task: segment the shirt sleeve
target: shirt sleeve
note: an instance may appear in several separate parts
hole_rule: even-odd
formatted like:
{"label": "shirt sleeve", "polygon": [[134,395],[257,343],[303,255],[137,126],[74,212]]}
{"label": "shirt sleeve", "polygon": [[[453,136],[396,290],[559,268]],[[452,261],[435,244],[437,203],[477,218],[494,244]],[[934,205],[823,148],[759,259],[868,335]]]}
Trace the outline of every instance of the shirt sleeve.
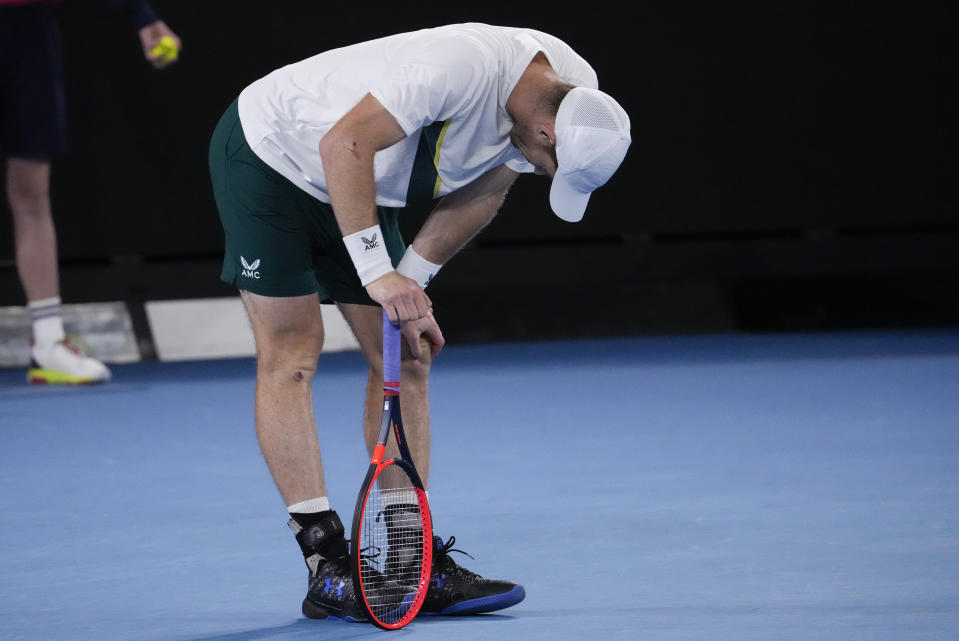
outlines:
{"label": "shirt sleeve", "polygon": [[566,43],[553,35],[544,32],[528,29],[527,31],[534,40],[540,43],[540,47],[546,54],[558,75],[570,84],[594,89],[598,89],[598,81],[596,72],[589,63]]}
{"label": "shirt sleeve", "polygon": [[486,57],[472,46],[447,38],[405,45],[391,56],[395,63],[370,92],[394,117],[407,135],[431,123],[450,119],[469,107],[472,96],[483,89],[483,83],[493,82],[490,74],[486,73]]}
{"label": "shirt sleeve", "polygon": [[139,29],[155,22],[159,19],[152,5],[146,0],[102,0],[106,6],[127,18],[134,28]]}
{"label": "shirt sleeve", "polygon": [[514,158],[509,160],[505,163],[510,169],[518,173],[535,173],[535,167],[527,161],[521,158]]}

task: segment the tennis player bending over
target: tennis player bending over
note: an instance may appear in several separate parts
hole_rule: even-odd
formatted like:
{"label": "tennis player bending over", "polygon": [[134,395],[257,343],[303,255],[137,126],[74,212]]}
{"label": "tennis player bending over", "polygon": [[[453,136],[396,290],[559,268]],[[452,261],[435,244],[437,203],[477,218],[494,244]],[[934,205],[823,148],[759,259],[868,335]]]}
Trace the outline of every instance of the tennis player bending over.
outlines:
{"label": "tennis player bending over", "polygon": [[[614,98],[598,90],[595,70],[563,41],[539,31],[473,23],[452,25],[391,36],[329,51],[279,69],[247,86],[227,109],[213,133],[209,155],[212,184],[226,240],[221,278],[239,289],[253,327],[257,350],[255,425],[263,455],[290,513],[290,524],[309,568],[309,585],[302,612],[311,618],[363,619],[352,590],[343,525],[329,503],[314,420],[311,385],[324,339],[320,302],[336,302],[370,363],[364,425],[368,444],[372,449],[382,413],[381,305],[393,321],[403,323],[403,416],[414,460],[427,483],[430,451],[428,378],[431,362],[445,342],[424,289],[445,263],[495,216],[513,182],[521,172],[551,176],[550,206],[562,220],[580,221],[591,192],[609,179],[622,162],[630,143],[629,118]],[[435,537],[432,581],[422,612],[437,614],[464,614],[498,610],[519,603],[526,595],[521,584],[484,578],[456,564],[449,556],[454,539]],[[403,207],[436,200],[434,209],[408,248],[401,237],[397,218]]]}

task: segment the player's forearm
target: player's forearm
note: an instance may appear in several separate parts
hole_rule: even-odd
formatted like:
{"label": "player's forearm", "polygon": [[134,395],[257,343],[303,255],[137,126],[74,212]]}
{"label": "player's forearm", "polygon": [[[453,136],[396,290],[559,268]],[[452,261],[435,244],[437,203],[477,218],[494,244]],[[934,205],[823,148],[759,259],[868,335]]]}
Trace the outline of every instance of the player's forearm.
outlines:
{"label": "player's forearm", "polygon": [[426,260],[441,265],[450,259],[495,218],[517,174],[503,166],[489,172],[474,183],[443,198],[428,218],[413,241],[414,249]]}
{"label": "player's forearm", "polygon": [[364,151],[353,145],[324,140],[324,145],[321,149],[324,171],[327,182],[327,189],[336,220],[344,237],[377,224],[373,162],[374,151]]}
{"label": "player's forearm", "polygon": [[433,211],[415,237],[412,244],[416,251],[427,260],[440,265],[444,264],[456,254],[496,216],[502,199],[493,202],[471,203],[465,207],[444,207],[442,203]]}

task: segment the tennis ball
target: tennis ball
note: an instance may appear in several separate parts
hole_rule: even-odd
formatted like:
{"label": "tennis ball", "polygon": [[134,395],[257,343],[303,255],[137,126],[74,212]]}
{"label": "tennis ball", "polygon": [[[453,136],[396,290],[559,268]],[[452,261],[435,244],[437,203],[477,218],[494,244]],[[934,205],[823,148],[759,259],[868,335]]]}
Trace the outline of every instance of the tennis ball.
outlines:
{"label": "tennis ball", "polygon": [[174,39],[169,36],[163,36],[158,44],[151,51],[152,54],[159,57],[166,62],[170,62],[176,60],[178,56],[178,48]]}

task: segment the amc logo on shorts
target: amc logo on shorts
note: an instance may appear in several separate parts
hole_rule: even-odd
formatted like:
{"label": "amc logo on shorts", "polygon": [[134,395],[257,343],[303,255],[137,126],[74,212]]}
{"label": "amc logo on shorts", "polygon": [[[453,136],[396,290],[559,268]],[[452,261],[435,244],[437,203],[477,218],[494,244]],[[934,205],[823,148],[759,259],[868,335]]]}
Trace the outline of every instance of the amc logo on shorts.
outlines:
{"label": "amc logo on shorts", "polygon": [[256,259],[249,263],[241,255],[240,260],[243,267],[241,275],[249,278],[260,279],[260,274],[257,270],[261,263],[261,259]]}

